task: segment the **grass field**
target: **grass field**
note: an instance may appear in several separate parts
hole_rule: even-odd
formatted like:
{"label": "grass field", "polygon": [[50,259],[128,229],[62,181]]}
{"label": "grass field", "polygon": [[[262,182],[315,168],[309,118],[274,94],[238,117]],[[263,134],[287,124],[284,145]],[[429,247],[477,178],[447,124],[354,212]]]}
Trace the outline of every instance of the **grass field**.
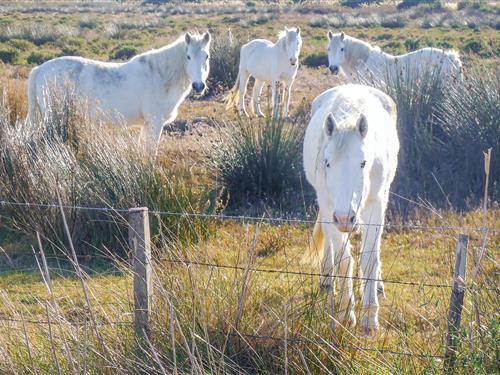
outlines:
{"label": "grass field", "polygon": [[[358,328],[333,330],[328,297],[319,291],[319,267],[302,259],[312,232],[312,223],[286,223],[207,219],[181,219],[150,215],[153,253],[153,304],[150,339],[139,347],[134,341],[132,275],[123,218],[119,215],[78,214],[76,209],[67,213],[84,276],[78,277],[68,256],[69,248],[57,209],[6,209],[2,206],[0,224],[0,373],[16,374],[89,373],[236,373],[431,374],[443,372],[446,330],[457,234],[469,234],[466,292],[455,370],[459,374],[489,374],[499,372],[498,272],[500,211],[494,197],[499,187],[494,186],[486,217],[476,204],[465,212],[434,208],[432,201],[412,199],[410,217],[391,212],[382,245],[382,269],[387,298],[381,302],[381,330],[373,337],[363,336]],[[312,98],[341,82],[320,65],[326,50],[326,34],[329,28],[370,41],[389,53],[401,53],[430,45],[459,50],[468,69],[478,65],[497,73],[500,42],[497,7],[483,1],[480,6],[450,7],[420,6],[401,11],[387,4],[356,9],[317,3],[288,6],[250,2],[214,2],[197,4],[140,5],[135,3],[53,3],[0,5],[0,81],[5,93],[1,116],[5,127],[26,115],[25,82],[30,69],[48,59],[63,55],[78,55],[101,60],[123,61],[140,52],[165,45],[187,30],[210,31],[216,36],[231,33],[242,41],[263,37],[273,39],[284,26],[300,25],[304,42],[300,67],[292,97],[292,118],[302,119]],[[220,140],[224,121],[235,121],[235,115],[225,109],[222,90],[215,90],[200,98],[191,97],[181,105],[178,118],[163,134],[156,165],[138,161],[141,154],[126,149],[113,154],[112,142],[99,141],[94,148],[72,145],[61,149],[92,170],[98,166],[113,166],[113,176],[77,181],[40,180],[47,186],[29,186],[37,169],[14,163],[20,170],[6,168],[6,137],[25,139],[35,153],[47,152],[37,142],[15,132],[0,132],[3,177],[8,172],[14,182],[10,191],[0,189],[0,200],[37,198],[53,201],[60,184],[65,186],[63,201],[101,206],[118,202],[130,206],[153,201],[151,209],[206,213],[241,214],[314,220],[316,209],[312,192],[303,180],[300,188],[273,201],[267,197],[226,207],[227,199],[220,190],[207,155]],[[38,268],[43,266],[35,231],[40,231],[50,273],[50,281]],[[135,178],[135,169],[142,171],[130,193],[121,178]],[[485,249],[476,280],[472,280],[476,256]],[[132,144],[117,131],[114,135],[121,146]],[[356,310],[359,314],[359,280],[355,280]],[[58,164],[51,168],[41,165],[57,177]],[[359,234],[353,234],[353,243],[359,246]],[[78,169],[78,176],[87,176],[87,170]],[[65,158],[60,159],[61,170],[66,170]],[[103,155],[88,156],[103,149]]]}

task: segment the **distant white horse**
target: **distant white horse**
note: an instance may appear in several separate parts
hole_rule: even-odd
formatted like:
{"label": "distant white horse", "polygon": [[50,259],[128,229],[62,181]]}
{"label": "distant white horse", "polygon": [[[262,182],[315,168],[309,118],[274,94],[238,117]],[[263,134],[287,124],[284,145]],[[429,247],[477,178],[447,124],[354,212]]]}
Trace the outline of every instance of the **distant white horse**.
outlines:
{"label": "distant white horse", "polygon": [[[364,279],[362,293],[361,326],[365,333],[372,333],[378,329],[378,294],[384,295],[383,283],[379,281],[381,276],[380,247],[386,208],[388,202],[389,188],[396,172],[399,143],[396,128],[396,106],[391,98],[377,89],[368,86],[349,84],[336,87],[326,91],[313,101],[312,116],[306,131],[303,150],[306,177],[315,189],[319,206],[319,213],[314,229],[310,250],[316,252],[323,248],[323,259],[321,263],[321,274],[339,276],[341,293],[337,321],[355,326],[354,302],[352,276],[353,262],[348,234],[360,224],[362,230],[361,269]],[[334,286],[333,277],[323,275],[320,280],[321,289],[329,291],[332,299]]]}
{"label": "distant white horse", "polygon": [[372,83],[373,79],[381,80],[393,79],[398,75],[404,77],[408,74],[413,78],[425,72],[431,72],[436,69],[442,77],[452,78],[461,76],[462,63],[457,52],[452,50],[446,51],[436,48],[425,48],[402,55],[394,56],[381,51],[379,47],[373,47],[368,43],[341,33],[334,34],[329,30],[328,60],[330,71],[337,76],[338,72],[343,72],[348,82]]}
{"label": "distant white horse", "polygon": [[272,102],[273,114],[278,107],[277,98],[277,90],[281,81],[287,88],[287,93],[285,113],[288,117],[292,85],[297,73],[299,62],[299,58],[302,42],[299,27],[289,29],[285,26],[285,30],[280,32],[278,41],[275,43],[262,39],[255,39],[242,46],[240,53],[240,57],[239,70],[236,82],[228,98],[228,107],[235,106],[239,98],[239,109],[240,113],[248,116],[245,107],[244,101],[248,80],[251,75],[255,78],[255,84],[253,88],[252,103],[253,109],[256,115],[260,117],[264,116],[260,108],[260,98],[265,82],[271,82],[272,92]]}
{"label": "distant white horse", "polygon": [[174,42],[164,47],[137,55],[126,63],[101,62],[79,57],[61,57],[48,61],[32,70],[29,77],[28,86],[29,119],[33,120],[39,113],[43,116],[47,111],[54,89],[63,90],[69,85],[74,92],[88,100],[92,116],[100,116],[104,113],[110,122],[133,124],[144,121],[143,131],[147,144],[155,152],[164,125],[173,121],[177,115],[177,109],[192,89],[198,92],[203,92],[209,71],[209,46],[211,38],[208,32],[202,35],[192,35],[187,33]]}

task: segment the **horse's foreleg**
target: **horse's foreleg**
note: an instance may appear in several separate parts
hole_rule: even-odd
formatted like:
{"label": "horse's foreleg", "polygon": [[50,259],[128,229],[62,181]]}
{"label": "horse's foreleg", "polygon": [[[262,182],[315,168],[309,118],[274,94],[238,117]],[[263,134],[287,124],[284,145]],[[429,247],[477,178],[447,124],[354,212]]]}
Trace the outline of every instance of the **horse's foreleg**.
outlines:
{"label": "horse's foreleg", "polygon": [[347,235],[338,233],[337,242],[341,245],[335,249],[335,261],[336,275],[340,277],[338,282],[340,293],[340,302],[338,311],[338,321],[353,326],[356,324],[356,318],[354,312],[354,300],[352,275],[353,261],[351,253],[351,247]]}
{"label": "horse's foreleg", "polygon": [[287,94],[285,112],[285,117],[288,117],[289,113],[290,102],[291,98],[291,94],[292,86],[294,81],[292,80],[290,80],[287,85]]}
{"label": "horse's foreleg", "polygon": [[163,128],[164,123],[163,118],[159,117],[151,117],[146,120],[141,134],[143,134],[145,143],[146,151],[152,155],[150,156],[156,157],[159,142]]}
{"label": "horse's foreleg", "polygon": [[332,235],[331,235],[333,228],[331,228],[331,224],[325,224],[321,224],[324,236],[325,237],[324,242],[323,256],[321,264],[320,289],[323,292],[333,291],[334,281],[332,276],[334,264],[334,250],[332,246]]}
{"label": "horse's foreleg", "polygon": [[361,265],[362,275],[365,280],[362,283],[362,316],[360,324],[365,333],[370,334],[379,329],[378,314],[379,308],[378,295],[377,291],[379,284],[377,280],[380,276],[380,247],[383,228],[383,217],[384,213],[383,204],[380,200],[365,207],[362,217],[364,223],[367,224],[363,229],[361,256]]}
{"label": "horse's foreleg", "polygon": [[255,83],[253,89],[252,102],[255,115],[260,117],[264,117],[264,115],[261,110],[260,104],[261,100],[261,95],[265,82],[260,80],[255,79]]}
{"label": "horse's foreleg", "polygon": [[280,82],[277,80],[273,79],[271,84],[272,90],[272,116],[276,116],[278,114],[279,106],[280,106],[277,95],[278,93]]}
{"label": "horse's foreleg", "polygon": [[240,70],[239,75],[240,73],[240,94],[239,101],[240,115],[244,115],[248,117],[248,113],[246,112],[245,105],[245,97],[247,85],[249,77],[249,76],[248,72],[244,70]]}

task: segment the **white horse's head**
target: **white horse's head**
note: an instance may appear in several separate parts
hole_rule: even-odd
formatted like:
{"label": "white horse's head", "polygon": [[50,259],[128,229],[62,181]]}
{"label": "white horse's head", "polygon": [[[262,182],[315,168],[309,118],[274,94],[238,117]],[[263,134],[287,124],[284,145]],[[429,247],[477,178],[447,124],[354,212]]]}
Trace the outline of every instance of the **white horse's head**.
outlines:
{"label": "white horse's head", "polygon": [[291,65],[294,66],[297,64],[302,44],[302,41],[300,33],[300,27],[293,28],[289,28],[285,27],[284,34],[286,51]]}
{"label": "white horse's head", "polygon": [[205,83],[209,73],[209,49],[211,38],[209,31],[200,36],[194,35],[187,33],[185,35],[185,41],[187,46],[186,55],[186,70],[192,83],[192,87],[197,93],[202,92],[205,88]]}
{"label": "white horse's head", "polygon": [[328,37],[329,41],[328,50],[328,56],[329,68],[332,73],[336,75],[339,73],[341,67],[345,60],[346,50],[346,46],[345,35],[343,32],[334,34],[330,31],[328,31]]}
{"label": "white horse's head", "polygon": [[352,116],[344,121],[351,121],[338,126],[332,114],[330,112],[325,119],[323,127],[326,137],[326,145],[324,149],[323,160],[317,161],[324,163],[326,191],[324,195],[325,199],[322,203],[331,214],[330,218],[341,232],[348,232],[354,230],[358,222],[358,214],[364,204],[369,187],[369,179],[370,161],[369,152],[365,142],[368,126],[367,119],[363,114]]}

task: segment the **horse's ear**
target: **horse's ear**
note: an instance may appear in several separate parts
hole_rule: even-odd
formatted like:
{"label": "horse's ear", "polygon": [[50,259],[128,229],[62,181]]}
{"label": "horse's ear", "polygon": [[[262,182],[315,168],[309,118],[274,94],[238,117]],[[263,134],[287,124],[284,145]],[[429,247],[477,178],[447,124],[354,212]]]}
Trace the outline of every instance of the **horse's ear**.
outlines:
{"label": "horse's ear", "polygon": [[326,135],[328,136],[332,136],[333,133],[337,127],[337,126],[332,113],[329,113],[326,118],[324,127]]}
{"label": "horse's ear", "polygon": [[328,38],[330,41],[333,37],[333,34],[331,30],[329,30],[328,33]]}
{"label": "horse's ear", "polygon": [[299,26],[296,27],[297,33],[298,34],[300,35],[300,31],[301,31]]}
{"label": "horse's ear", "polygon": [[340,39],[342,41],[344,41],[345,36],[344,32],[341,32]]}
{"label": "horse's ear", "polygon": [[187,32],[185,35],[185,40],[186,44],[188,44],[189,45],[192,39],[191,35]]}
{"label": "horse's ear", "polygon": [[363,139],[366,136],[368,128],[367,120],[363,113],[361,114],[357,122],[357,125],[356,125],[360,135]]}
{"label": "horse's ear", "polygon": [[207,31],[208,32],[204,33],[203,37],[203,41],[204,45],[207,45],[211,40],[211,36],[209,32]]}

